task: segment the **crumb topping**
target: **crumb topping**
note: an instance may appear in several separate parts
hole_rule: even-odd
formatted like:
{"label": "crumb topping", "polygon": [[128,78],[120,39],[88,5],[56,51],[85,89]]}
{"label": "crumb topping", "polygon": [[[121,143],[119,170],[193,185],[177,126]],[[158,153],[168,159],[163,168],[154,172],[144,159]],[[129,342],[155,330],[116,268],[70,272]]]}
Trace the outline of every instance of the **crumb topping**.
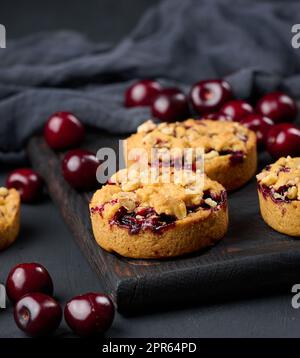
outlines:
{"label": "crumb topping", "polygon": [[205,153],[205,159],[210,160],[223,155],[230,155],[235,152],[246,153],[249,129],[236,122],[229,122],[209,120],[208,119],[202,120],[189,119],[181,122],[155,124],[151,119],[147,121],[138,127],[137,133],[130,138],[135,138],[136,147],[143,146],[151,155],[151,148],[203,148]]}
{"label": "crumb topping", "polygon": [[16,191],[13,189],[8,190],[8,189],[4,187],[0,187],[0,224],[6,226],[10,219],[15,213],[17,209],[16,200],[16,195],[18,195]]}
{"label": "crumb topping", "polygon": [[280,200],[300,200],[300,157],[296,158],[291,158],[290,156],[286,157],[283,157],[279,159],[274,163],[266,167],[261,173],[257,175],[257,179],[259,184],[271,189],[274,198]]}
{"label": "crumb topping", "polygon": [[[196,177],[197,174],[191,170],[181,171],[177,179],[172,172],[170,182],[165,182],[163,177],[160,173],[156,178],[155,182],[147,182],[144,174],[138,175],[135,169],[128,168],[121,170],[113,175],[106,186],[96,192],[90,207],[101,208],[101,215],[106,218],[112,218],[121,207],[124,207],[129,213],[133,212],[137,213],[144,208],[153,208],[156,214],[160,215],[163,214],[171,217],[175,217],[178,220],[182,219],[196,211],[203,210],[209,208],[217,208],[220,203],[220,198],[226,192],[221,184],[211,180],[203,174],[203,180],[200,184]],[[148,176],[152,174],[148,172]]]}

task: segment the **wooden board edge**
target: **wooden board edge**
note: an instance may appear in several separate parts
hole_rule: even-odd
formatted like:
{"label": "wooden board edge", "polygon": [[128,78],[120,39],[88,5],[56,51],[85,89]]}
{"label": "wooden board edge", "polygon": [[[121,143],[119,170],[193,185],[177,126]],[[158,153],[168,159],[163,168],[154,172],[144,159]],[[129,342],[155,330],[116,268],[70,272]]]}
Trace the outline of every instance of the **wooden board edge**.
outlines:
{"label": "wooden board edge", "polygon": [[[42,163],[40,157],[34,154],[38,150],[42,150],[50,160],[53,155],[51,150],[42,139],[38,137],[34,137],[29,142],[27,146],[27,152],[33,168],[39,173],[46,182],[50,196],[59,210],[61,215],[67,226],[71,231],[76,242],[91,266],[96,272],[98,276],[102,278],[102,283],[105,289],[113,298],[114,301],[118,283],[118,278],[116,277],[112,280],[105,270],[100,271],[98,263],[96,265],[96,252],[100,249],[96,242],[91,239],[90,226],[88,222],[82,225],[78,218],[84,210],[88,210],[84,205],[83,199],[81,201],[80,195],[65,183],[63,181],[54,187],[55,180],[51,176],[47,176],[44,169],[46,163]],[[61,202],[61,197],[67,197],[68,199],[77,198],[76,203],[74,201],[75,210],[68,213],[62,209]],[[85,245],[82,239],[84,237],[89,241],[89,245]],[[102,255],[97,255],[97,258],[102,258]],[[103,262],[103,267],[105,267],[107,263]],[[72,205],[71,201],[69,204]]]}

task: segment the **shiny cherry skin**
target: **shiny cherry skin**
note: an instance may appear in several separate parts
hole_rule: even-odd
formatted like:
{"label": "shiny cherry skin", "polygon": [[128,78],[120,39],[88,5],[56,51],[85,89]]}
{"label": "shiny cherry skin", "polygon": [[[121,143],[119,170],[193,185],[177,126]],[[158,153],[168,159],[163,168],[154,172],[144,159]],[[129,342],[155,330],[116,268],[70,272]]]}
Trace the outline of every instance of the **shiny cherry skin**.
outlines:
{"label": "shiny cherry skin", "polygon": [[37,172],[29,168],[20,168],[11,172],[8,176],[6,180],[6,184],[7,188],[14,188],[19,191],[22,203],[32,203],[38,201],[42,197],[43,191],[43,181]]}
{"label": "shiny cherry skin", "polygon": [[34,337],[47,335],[55,331],[58,327],[62,318],[62,310],[58,302],[49,296],[39,292],[33,292],[22,297],[16,304],[14,310],[14,318],[18,327],[27,334]]}
{"label": "shiny cherry skin", "polygon": [[163,89],[153,102],[151,108],[152,115],[156,118],[160,119],[161,121],[170,122],[179,121],[185,119],[189,116],[189,107],[187,98],[183,92],[176,88],[167,88]]}
{"label": "shiny cherry skin", "polygon": [[72,298],[66,305],[64,311],[64,316],[67,323],[74,333],[80,336],[89,336],[101,334],[108,330],[112,323],[113,322],[115,309],[111,299],[107,295],[99,293],[89,293]]}
{"label": "shiny cherry skin", "polygon": [[273,126],[269,131],[267,137],[267,149],[270,154],[276,159],[282,156],[286,157],[287,155],[294,156],[300,156],[300,127],[289,123],[281,123]]}
{"label": "shiny cherry skin", "polygon": [[135,83],[126,90],[125,95],[125,106],[127,107],[146,106],[150,106],[155,98],[160,92],[162,88],[158,82],[152,80],[146,79]]}
{"label": "shiny cherry skin", "polygon": [[45,267],[40,264],[36,263],[22,263],[12,268],[7,278],[6,285],[6,291],[9,298],[12,302],[16,302],[23,296],[28,293],[35,292],[39,292],[44,293],[51,296],[53,293],[53,282],[51,277],[49,273]]}
{"label": "shiny cherry skin", "polygon": [[233,96],[231,88],[228,82],[220,79],[214,80],[207,80],[198,82],[195,84],[193,86],[190,93],[190,100],[193,107],[196,112],[200,114],[205,114],[215,112],[219,110],[223,104],[232,99]]}
{"label": "shiny cherry skin", "polygon": [[268,131],[271,129],[274,124],[274,122],[269,118],[268,117],[257,114],[253,113],[255,114],[250,114],[243,119],[242,119],[240,123],[256,133],[257,140],[257,144],[262,147],[265,142],[266,142],[267,138]]}
{"label": "shiny cherry skin", "polygon": [[261,98],[258,102],[256,106],[256,111],[261,114],[270,118],[276,123],[285,122],[289,122],[295,119],[297,115],[298,109],[295,101],[288,95],[282,92],[273,92],[268,94],[267,94]]}
{"label": "shiny cherry skin", "polygon": [[240,121],[248,115],[253,113],[254,111],[253,107],[247,102],[243,100],[234,100],[228,102],[223,105],[220,111],[220,113],[221,113],[230,117],[235,121],[239,122]]}
{"label": "shiny cherry skin", "polygon": [[97,184],[96,172],[98,167],[100,163],[96,157],[92,152],[86,150],[80,149],[76,149],[68,152],[65,156],[62,163],[62,167],[63,175],[66,181],[74,188],[78,190],[89,190],[94,188]]}
{"label": "shiny cherry skin", "polygon": [[229,116],[218,112],[216,113],[211,113],[203,116],[202,119],[207,119],[221,121],[233,121],[232,117]]}
{"label": "shiny cherry skin", "polygon": [[52,115],[47,121],[44,127],[44,137],[46,141],[51,148],[60,150],[75,147],[81,144],[84,139],[85,134],[85,130],[82,124],[76,116],[69,112],[57,112]]}

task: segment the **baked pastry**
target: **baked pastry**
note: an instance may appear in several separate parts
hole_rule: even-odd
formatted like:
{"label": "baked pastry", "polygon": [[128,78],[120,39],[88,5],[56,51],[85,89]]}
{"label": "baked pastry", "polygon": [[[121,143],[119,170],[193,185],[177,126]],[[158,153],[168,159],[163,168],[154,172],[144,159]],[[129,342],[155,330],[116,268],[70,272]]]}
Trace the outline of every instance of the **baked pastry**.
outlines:
{"label": "baked pastry", "polygon": [[20,196],[17,190],[13,189],[8,189],[0,186],[0,250],[5,249],[15,241],[18,235],[20,226]]}
{"label": "baked pastry", "polygon": [[182,171],[184,174],[181,181],[175,182],[173,172],[169,183],[163,182],[160,173],[154,183],[145,181],[143,173],[138,175],[135,170],[130,168],[121,170],[112,176],[108,183],[95,193],[90,204],[90,209],[93,232],[96,240],[101,247],[110,252],[114,252],[126,257],[137,258],[163,258],[177,256],[190,253],[212,245],[223,237],[227,231],[228,223],[227,196],[224,187],[220,184],[203,175],[203,182],[198,182],[199,177],[192,170],[185,176],[186,172]]}
{"label": "baked pastry", "polygon": [[125,160],[128,166],[136,162],[146,160],[136,149],[143,148],[149,164],[153,158],[153,148],[162,149],[166,148],[171,150],[176,148],[183,150],[185,148],[202,148],[204,152],[204,168],[205,172],[211,179],[219,182],[228,190],[233,190],[239,188],[244,184],[255,174],[257,166],[256,136],[254,132],[236,122],[216,121],[207,119],[203,120],[188,119],[182,122],[156,124],[151,120],[147,121],[138,127],[137,133],[130,136],[125,142],[124,150]]}
{"label": "baked pastry", "polygon": [[257,175],[258,187],[258,192],[261,214],[265,222],[274,229],[282,233],[292,236],[300,237],[300,157],[296,158],[292,158],[288,156],[287,158],[282,157],[273,164],[267,166],[261,173]]}

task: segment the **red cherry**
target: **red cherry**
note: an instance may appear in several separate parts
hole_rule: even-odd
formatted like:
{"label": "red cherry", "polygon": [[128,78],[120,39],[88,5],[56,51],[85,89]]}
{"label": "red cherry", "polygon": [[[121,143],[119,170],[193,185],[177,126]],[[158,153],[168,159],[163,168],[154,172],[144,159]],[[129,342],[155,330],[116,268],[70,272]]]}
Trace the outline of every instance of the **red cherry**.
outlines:
{"label": "red cherry", "polygon": [[275,125],[269,130],[267,138],[267,149],[271,155],[275,158],[290,156],[300,156],[300,127],[294,125],[289,123],[281,123],[276,125]]}
{"label": "red cherry", "polygon": [[216,80],[209,80],[201,81],[193,85],[190,94],[190,99],[194,109],[200,114],[204,114],[218,111],[225,102],[229,101],[232,97],[232,91],[230,86],[227,82],[223,80],[218,79]]}
{"label": "red cherry", "polygon": [[232,117],[229,116],[218,112],[216,113],[211,113],[203,116],[202,119],[206,119],[222,121],[233,121]]}
{"label": "red cherry", "polygon": [[44,130],[44,136],[46,141],[51,148],[56,149],[64,149],[72,147],[77,146],[83,142],[85,134],[85,130],[78,118],[71,113],[67,112],[58,112],[50,116],[45,125]]}
{"label": "red cherry", "polygon": [[81,149],[76,149],[68,152],[65,156],[62,163],[62,167],[63,175],[66,181],[74,188],[80,190],[89,190],[93,188],[97,185],[96,171],[100,163],[99,161],[93,153],[89,151]]}
{"label": "red cherry", "polygon": [[29,168],[21,168],[13,171],[9,174],[6,180],[6,186],[9,188],[14,188],[18,190],[20,194],[22,202],[27,203],[32,203],[38,200],[42,197],[43,189],[43,182],[41,178],[38,173]]}
{"label": "red cherry", "polygon": [[161,91],[159,95],[154,100],[151,107],[152,115],[157,118],[161,120],[161,121],[172,122],[180,120],[185,119],[189,116],[189,108],[187,98],[183,92],[176,88],[168,88]]}
{"label": "red cherry", "polygon": [[151,105],[156,96],[158,95],[161,90],[161,86],[158,82],[151,80],[142,80],[135,83],[126,90],[125,95],[125,107],[147,106]]}
{"label": "red cherry", "polygon": [[295,101],[291,97],[286,94],[282,92],[275,92],[264,95],[258,102],[256,106],[256,111],[259,113],[272,119],[275,123],[291,121],[297,116],[298,109]]}
{"label": "red cherry", "polygon": [[274,123],[270,118],[263,116],[259,114],[250,114],[245,117],[245,118],[241,120],[241,124],[242,124],[248,128],[256,133],[257,141],[258,144],[261,145],[266,142],[267,136],[267,134],[270,129],[274,124]]}
{"label": "red cherry", "polygon": [[22,263],[12,268],[7,278],[6,284],[6,288],[7,294],[9,298],[12,302],[16,302],[18,300],[23,296],[28,293],[35,292],[41,292],[49,295],[53,295],[53,282],[49,273],[45,267],[40,264],[36,263]]}
{"label": "red cherry", "polygon": [[226,102],[222,108],[221,107],[220,113],[226,115],[230,117],[235,121],[239,122],[249,114],[252,114],[254,111],[252,106],[247,102],[243,100],[233,100],[233,101]]}
{"label": "red cherry", "polygon": [[72,298],[66,305],[64,315],[65,319],[70,328],[78,335],[83,336],[89,336],[103,333],[108,330],[112,323],[114,318],[114,306],[110,298],[106,295],[98,293],[89,293]]}
{"label": "red cherry", "polygon": [[17,325],[20,329],[26,333],[31,336],[43,336],[51,333],[57,329],[61,321],[62,317],[62,310],[59,304],[51,297],[39,292],[33,292],[35,293],[30,293],[22,297],[16,304],[14,310],[14,318]]}

